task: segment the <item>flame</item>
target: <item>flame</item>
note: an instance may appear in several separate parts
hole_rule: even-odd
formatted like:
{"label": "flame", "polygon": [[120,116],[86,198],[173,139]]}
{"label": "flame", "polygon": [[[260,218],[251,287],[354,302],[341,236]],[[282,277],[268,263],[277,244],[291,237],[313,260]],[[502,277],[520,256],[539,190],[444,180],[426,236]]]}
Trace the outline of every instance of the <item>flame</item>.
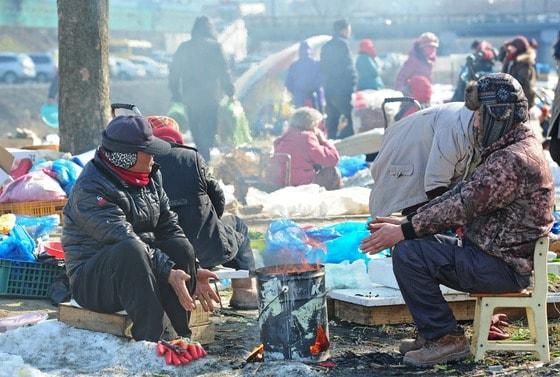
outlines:
{"label": "flame", "polygon": [[254,348],[249,355],[246,360],[246,362],[262,362],[264,359],[264,344],[260,344]]}
{"label": "flame", "polygon": [[313,356],[315,356],[325,351],[330,347],[330,343],[326,335],[326,333],[322,325],[317,326],[317,334],[316,338],[315,343],[310,346],[310,351]]}

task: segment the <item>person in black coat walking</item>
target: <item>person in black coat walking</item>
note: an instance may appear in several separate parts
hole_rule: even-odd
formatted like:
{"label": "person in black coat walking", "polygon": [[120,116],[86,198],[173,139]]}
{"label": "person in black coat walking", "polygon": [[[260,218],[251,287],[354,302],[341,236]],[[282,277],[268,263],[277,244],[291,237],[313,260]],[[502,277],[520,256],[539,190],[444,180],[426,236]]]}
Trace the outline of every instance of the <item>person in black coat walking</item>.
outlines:
{"label": "person in black coat walking", "polygon": [[[356,82],[356,74],[352,57],[348,44],[348,40],[351,34],[351,25],[345,20],[339,20],[334,23],[333,29],[334,33],[332,39],[325,44],[322,48],[320,58],[321,68],[325,78],[325,84],[324,88],[327,105],[326,108],[327,115],[326,126],[329,139],[344,138],[353,135],[353,129],[351,113],[352,109],[351,100]],[[347,120],[347,125],[338,135],[338,127],[340,115],[344,115]]]}
{"label": "person in black coat walking", "polygon": [[[102,136],[102,145],[97,151],[94,159],[87,164],[77,181],[64,208],[64,222],[62,238],[67,272],[73,298],[84,308],[103,313],[113,313],[124,309],[133,320],[132,334],[135,340],[157,341],[163,336],[169,339],[177,335],[188,337],[192,334],[188,327],[190,312],[196,308],[193,295],[197,296],[205,310],[212,310],[212,300],[219,302],[219,298],[209,285],[209,278],[218,279],[212,272],[198,268],[193,249],[177,221],[177,215],[170,210],[168,197],[164,192],[158,167],[154,163],[153,156],[169,153],[171,149],[169,144],[153,136],[152,129],[146,120],[139,116],[118,116],[111,121]],[[166,314],[173,328],[165,327],[167,321]]]}
{"label": "person in black coat walking", "polygon": [[[162,116],[146,117],[153,129],[154,135],[170,143],[172,147],[169,154],[155,157],[161,168],[164,189],[169,197],[171,209],[178,214],[179,224],[192,244],[202,267],[211,268],[221,265],[239,270],[254,271],[255,265],[248,235],[248,228],[238,217],[231,215],[223,216],[225,204],[225,196],[217,180],[211,175],[205,161],[195,148],[184,146],[178,125],[173,118]],[[243,279],[232,279],[233,295],[230,304],[235,307],[247,309],[256,307],[256,290],[251,281],[239,282]]]}
{"label": "person in black coat walking", "polygon": [[230,97],[234,97],[234,90],[227,64],[221,45],[217,42],[213,27],[208,17],[203,16],[196,19],[191,32],[191,39],[181,44],[177,50],[170,65],[169,84],[173,102],[182,102],[185,106],[190,130],[197,148],[205,159],[209,160],[209,151],[213,147],[217,129],[217,116],[219,103],[224,93]]}

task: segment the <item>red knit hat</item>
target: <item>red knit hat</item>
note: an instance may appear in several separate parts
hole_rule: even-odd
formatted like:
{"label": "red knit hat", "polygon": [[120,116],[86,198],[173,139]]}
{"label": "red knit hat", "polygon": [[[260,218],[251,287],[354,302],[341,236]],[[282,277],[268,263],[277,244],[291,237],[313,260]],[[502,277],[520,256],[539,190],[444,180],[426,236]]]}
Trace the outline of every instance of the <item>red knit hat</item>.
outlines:
{"label": "red knit hat", "polygon": [[375,58],[376,56],[376,51],[372,40],[370,39],[362,39],[360,42],[359,46],[360,50],[359,52],[368,54],[370,57]]}
{"label": "red knit hat", "polygon": [[152,128],[154,136],[155,136],[166,141],[171,142],[178,144],[184,144],[183,137],[179,131],[179,127],[176,121],[172,118],[165,116],[149,116],[146,118]]}

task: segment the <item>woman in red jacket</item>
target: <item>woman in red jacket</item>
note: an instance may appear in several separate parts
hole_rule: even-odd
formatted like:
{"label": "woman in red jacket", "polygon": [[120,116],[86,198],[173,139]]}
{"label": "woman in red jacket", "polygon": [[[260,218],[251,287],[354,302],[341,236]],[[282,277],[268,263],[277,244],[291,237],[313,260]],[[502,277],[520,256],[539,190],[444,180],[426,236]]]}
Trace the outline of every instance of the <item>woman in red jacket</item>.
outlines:
{"label": "woman in red jacket", "polygon": [[[314,183],[318,184],[329,190],[341,188],[341,178],[337,166],[339,159],[339,155],[333,144],[329,141],[318,127],[323,121],[323,115],[318,111],[311,108],[303,107],[296,110],[292,115],[289,121],[290,126],[284,134],[274,141],[274,151],[276,156],[290,156],[290,178],[287,183],[292,186],[296,186]],[[286,171],[282,171],[281,174],[277,174],[272,177],[273,183],[278,186],[285,186]]]}

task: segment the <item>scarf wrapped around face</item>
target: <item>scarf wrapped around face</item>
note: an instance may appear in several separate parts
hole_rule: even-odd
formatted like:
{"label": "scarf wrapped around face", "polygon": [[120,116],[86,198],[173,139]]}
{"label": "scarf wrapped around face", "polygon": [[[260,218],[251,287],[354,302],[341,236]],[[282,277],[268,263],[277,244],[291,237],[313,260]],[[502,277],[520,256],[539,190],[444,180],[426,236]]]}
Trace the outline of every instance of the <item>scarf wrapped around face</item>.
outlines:
{"label": "scarf wrapped around face", "polygon": [[510,75],[505,73],[497,73],[484,76],[476,82],[470,82],[465,90],[465,106],[471,110],[475,111],[480,110],[480,127],[477,138],[479,143],[483,148],[487,147],[495,142],[512,129],[516,125],[528,121],[528,102],[521,86],[517,80]]}

